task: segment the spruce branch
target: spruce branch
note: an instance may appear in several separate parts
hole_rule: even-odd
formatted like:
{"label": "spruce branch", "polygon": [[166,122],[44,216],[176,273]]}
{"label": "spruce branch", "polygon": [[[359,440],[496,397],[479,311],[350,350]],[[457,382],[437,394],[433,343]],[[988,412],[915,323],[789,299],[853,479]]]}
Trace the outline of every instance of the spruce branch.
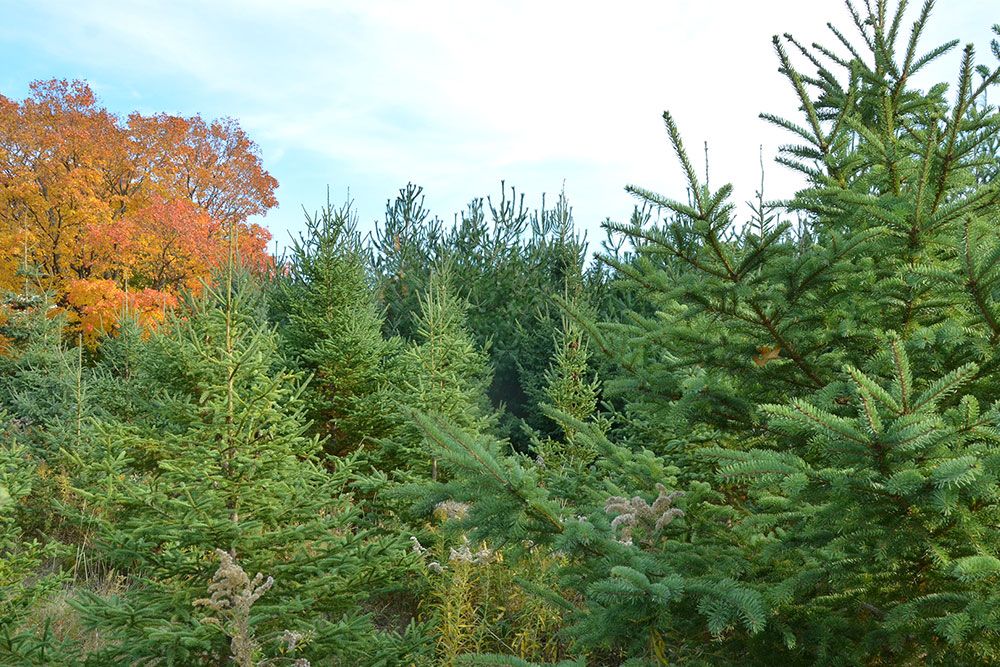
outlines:
{"label": "spruce branch", "polygon": [[790,81],[807,116],[812,132],[811,142],[815,144],[820,151],[825,153],[829,147],[822,129],[817,111],[800,75],[792,65],[785,50],[780,41],[779,37],[776,35],[772,38],[772,42],[781,64],[781,71]]}
{"label": "spruce branch", "polygon": [[680,133],[672,116],[669,112],[665,111],[663,117],[670,141],[685,173],[691,193],[697,206],[697,214],[694,218],[704,218],[706,211],[702,197],[702,190],[692,165],[684,147]]}

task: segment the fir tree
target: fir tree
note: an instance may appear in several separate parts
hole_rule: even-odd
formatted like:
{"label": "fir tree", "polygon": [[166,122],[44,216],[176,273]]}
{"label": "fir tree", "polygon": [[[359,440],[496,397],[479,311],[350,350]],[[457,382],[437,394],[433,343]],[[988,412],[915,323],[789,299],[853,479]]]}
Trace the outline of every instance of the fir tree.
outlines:
{"label": "fir tree", "polygon": [[[88,625],[108,639],[106,646],[89,659],[106,663],[160,659],[171,665],[218,661],[230,654],[234,636],[217,615],[195,605],[204,595],[215,568],[217,548],[248,571],[265,573],[274,583],[255,604],[248,631],[253,633],[253,660],[288,655],[293,658],[353,660],[369,664],[388,664],[403,648],[392,634],[377,633],[360,605],[377,590],[385,569],[406,561],[392,540],[376,539],[353,526],[357,512],[344,489],[351,462],[332,463],[332,472],[319,457],[322,441],[307,436],[300,379],[280,366],[276,334],[264,320],[261,296],[249,279],[230,268],[219,284],[191,303],[187,315],[174,319],[165,334],[154,337],[150,360],[160,377],[172,379],[172,391],[158,396],[158,416],[132,427],[109,421],[100,427],[110,450],[125,453],[103,460],[104,483],[78,493],[107,505],[107,512],[95,519],[104,561],[130,575],[130,585],[123,595],[107,597],[83,591],[74,603]],[[294,653],[289,653],[287,632],[300,637]]]}
{"label": "fir tree", "polygon": [[1000,573],[1000,543],[993,528],[1000,514],[1000,414],[995,407],[983,410],[974,395],[955,396],[978,374],[976,364],[967,364],[931,381],[913,376],[907,349],[899,339],[891,338],[884,357],[873,360],[874,376],[851,367],[843,369],[851,384],[850,406],[857,414],[837,414],[799,398],[786,405],[762,406],[777,437],[766,446],[744,451],[717,450],[725,478],[750,481],[755,517],[747,520],[756,532],[768,527],[769,537],[760,558],[785,578],[771,583],[784,594],[771,599],[799,625],[794,641],[813,646],[818,658],[827,661],[861,660],[897,664],[989,664],[1000,656],[994,580]]}
{"label": "fir tree", "polygon": [[550,368],[546,371],[543,403],[542,408],[559,431],[558,435],[534,439],[534,449],[542,466],[574,476],[585,474],[585,468],[597,455],[585,438],[580,438],[578,428],[574,425],[594,419],[603,433],[608,427],[607,419],[597,414],[600,385],[597,379],[592,377],[589,365],[590,353],[587,340],[581,327],[569,316],[564,316],[561,331],[555,339],[555,353]]}
{"label": "fir tree", "polygon": [[426,207],[423,188],[409,182],[392,201],[387,201],[383,225],[377,226],[373,238],[374,268],[379,278],[379,291],[382,303],[386,306],[385,332],[389,335],[398,335],[407,340],[414,340],[416,333],[415,316],[420,310],[419,297],[426,289],[432,267],[443,251],[443,225],[440,219],[433,217]]}
{"label": "fir tree", "polygon": [[148,398],[147,394],[155,380],[147,375],[145,357],[147,351],[146,333],[135,315],[127,311],[119,318],[114,334],[101,338],[98,343],[96,359],[88,370],[91,401],[100,411],[122,421],[129,422],[149,414]]}
{"label": "fir tree", "polygon": [[[467,303],[467,325],[478,345],[488,348],[494,372],[489,394],[493,407],[505,407],[500,428],[519,448],[527,448],[523,423],[538,431],[549,431],[549,422],[538,410],[537,400],[551,353],[551,332],[559,328],[559,317],[550,300],[563,292],[566,282],[580,283],[584,280],[585,240],[575,232],[572,211],[564,192],[560,194],[555,206],[547,209],[543,195],[541,210],[532,211],[525,206],[524,195],[502,183],[500,199],[490,197],[473,199],[448,230],[425,209],[421,189],[410,185],[387,208],[385,225],[377,229],[374,246],[376,268],[387,309],[387,330],[411,340],[416,339],[420,295],[426,291],[432,273],[438,265],[450,264],[455,293]],[[586,279],[598,282],[605,274],[591,271]]]}
{"label": "fir tree", "polygon": [[[416,322],[418,342],[410,346],[405,355],[406,380],[405,391],[399,399],[404,412],[417,411],[436,415],[470,432],[477,433],[491,432],[497,420],[486,395],[492,377],[488,356],[473,340],[466,323],[466,305],[453,291],[449,269],[445,267],[432,274],[428,288],[420,300],[421,309]],[[437,476],[437,462],[420,431],[407,416],[399,434],[385,443],[387,459],[383,462],[383,468],[408,470],[426,479]]]}
{"label": "fir tree", "polygon": [[23,444],[33,448],[36,456],[53,464],[60,448],[72,448],[73,444],[68,435],[77,431],[89,409],[84,396],[82,350],[68,347],[63,341],[64,318],[51,315],[55,306],[45,299],[40,298],[14,311],[4,328],[5,334],[12,342],[8,354],[0,355],[0,404],[17,422]]}
{"label": "fir tree", "polygon": [[[761,115],[793,137],[777,161],[801,174],[805,186],[788,202],[768,202],[762,182],[746,220],[731,202],[731,186],[711,187],[689,155],[672,115],[664,114],[667,136],[685,177],[672,197],[633,185],[638,203],[628,223],[607,222],[608,241],[592,267],[565,195],[534,213],[503,183],[500,198],[474,198],[450,228],[431,215],[417,186],[402,188],[370,242],[361,238],[350,204],[313,215],[265,293],[230,259],[215,282],[173,314],[161,331],[145,332],[128,318],[94,350],[73,343],[46,298],[33,296],[25,246],[23,293],[5,298],[0,326],[0,664],[437,664],[516,664],[576,655],[575,665],[963,665],[1000,663],[1000,540],[995,534],[1000,511],[1000,111],[986,97],[1000,82],[1000,63],[978,65],[973,47],[922,45],[934,3],[847,2],[849,30],[830,25],[833,45],[805,45],[789,34],[773,40],[780,71],[796,97],[800,119]],[[955,85],[914,86],[929,64],[953,52],[960,63]],[[59,620],[85,623],[87,631],[52,630]],[[517,654],[469,656],[475,649]]]}
{"label": "fir tree", "polygon": [[391,432],[391,396],[389,386],[399,345],[382,337],[383,317],[375,302],[368,269],[369,265],[349,202],[336,209],[328,203],[317,216],[306,216],[307,230],[293,243],[287,265],[287,274],[279,278],[275,298],[286,353],[293,357],[302,369],[313,376],[307,391],[309,414],[322,434],[329,435],[328,445],[333,452],[346,453],[369,445]]}
{"label": "fir tree", "polygon": [[[532,287],[533,301],[521,308],[531,309],[529,318],[524,311],[518,316],[518,327],[510,362],[516,366],[518,382],[528,400],[518,411],[521,422],[530,429],[551,437],[557,436],[552,419],[543,413],[543,406],[558,400],[548,394],[553,382],[552,335],[565,339],[556,343],[556,357],[567,354],[565,346],[570,346],[575,335],[567,330],[575,324],[568,322],[558,302],[568,300],[579,306],[589,306],[585,294],[594,287],[592,279],[599,274],[585,272],[586,252],[586,238],[576,232],[571,207],[563,190],[551,210],[546,208],[544,197],[542,209],[532,218],[532,233],[527,242],[526,255],[530,272],[537,282]],[[572,365],[584,357],[582,372],[590,372],[590,356],[586,348],[569,354],[574,360],[564,359]],[[519,443],[517,438],[511,438],[517,447]]]}
{"label": "fir tree", "polygon": [[74,484],[83,483],[87,473],[76,464],[90,455],[94,436],[92,417],[103,412],[93,396],[91,371],[85,363],[85,353],[79,337],[75,347],[66,346],[62,338],[63,318],[52,314],[53,306],[44,299],[36,299],[31,306],[16,312],[5,328],[14,342],[10,356],[0,356],[0,410],[7,410],[7,424],[2,426],[27,451],[37,467],[37,476],[27,487],[31,490],[19,503],[18,525],[27,537],[57,549],[60,544],[72,544],[77,550],[72,562],[74,573],[79,563],[87,561],[86,535],[68,523],[64,505],[68,500],[68,491]]}
{"label": "fir tree", "polygon": [[58,574],[40,575],[43,563],[59,554],[52,541],[47,544],[25,534],[22,525],[26,508],[22,505],[32,494],[34,485],[38,479],[38,461],[25,446],[18,441],[19,426],[11,421],[8,415],[0,413],[0,513],[0,664],[48,664],[66,657],[52,636],[48,626],[34,627],[26,622],[38,604],[57,589],[60,582]]}
{"label": "fir tree", "polygon": [[[538,471],[522,459],[506,457],[498,445],[434,419],[419,420],[451,465],[464,472],[438,493],[474,502],[468,518],[478,537],[546,545],[570,557],[561,583],[580,597],[571,634],[593,660],[731,664],[980,664],[994,662],[1000,649],[991,591],[994,566],[996,412],[978,406],[996,399],[997,284],[995,219],[1000,190],[990,175],[998,158],[986,149],[1000,132],[996,112],[982,104],[983,94],[1000,80],[1000,67],[975,69],[972,47],[965,48],[952,100],[942,84],[923,91],[910,87],[912,76],[956,43],[921,51],[919,45],[933,2],[925,3],[899,49],[905,3],[848,4],[858,41],[832,28],[844,56],[827,47],[804,48],[792,37],[774,40],[781,68],[799,98],[804,122],[764,116],[800,138],[778,161],[805,173],[809,184],[786,207],[801,220],[794,226],[760,204],[750,225],[737,223],[728,185],[714,191],[699,179],[669,113],[666,129],[687,178],[687,202],[630,187],[643,202],[666,213],[657,223],[640,216],[610,228],[631,241],[632,253],[603,258],[639,297],[620,320],[599,324],[580,318],[596,348],[609,355],[620,372],[607,387],[624,406],[625,427],[609,438],[580,421],[575,425],[600,454],[591,478],[567,497],[563,489],[541,486]],[[802,75],[786,51],[786,43],[816,68]]]}

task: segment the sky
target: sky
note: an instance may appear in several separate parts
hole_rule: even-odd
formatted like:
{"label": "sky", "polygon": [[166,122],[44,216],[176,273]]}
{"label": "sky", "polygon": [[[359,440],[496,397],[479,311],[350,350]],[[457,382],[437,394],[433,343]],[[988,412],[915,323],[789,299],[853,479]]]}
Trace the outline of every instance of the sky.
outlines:
{"label": "sky", "polygon": [[[761,150],[767,198],[789,197],[800,183],[793,174],[772,162],[778,146],[790,138],[757,117],[762,110],[795,117],[795,96],[778,71],[770,36],[790,32],[804,43],[833,41],[826,22],[850,29],[849,16],[839,0],[619,0],[612,2],[557,0],[192,0],[114,2],[99,0],[0,0],[0,95],[23,99],[32,79],[86,78],[106,107],[119,114],[135,111],[236,118],[259,146],[263,164],[279,182],[279,207],[261,219],[281,245],[303,228],[303,207],[314,212],[330,196],[335,203],[352,198],[365,231],[383,216],[386,201],[409,181],[423,186],[431,212],[448,221],[474,197],[500,195],[501,181],[516,188],[533,208],[565,188],[577,223],[596,241],[603,219],[627,220],[636,201],[623,189],[630,183],[683,199],[684,185],[663,128],[662,111],[672,112],[700,173],[704,170],[704,144],[707,140],[711,185],[733,182],[738,204],[753,197],[761,182]],[[980,61],[989,63],[990,26],[1000,21],[1000,3],[995,0],[947,0],[939,2],[924,39],[925,50],[954,38],[976,44]],[[958,49],[927,71],[926,79],[955,81],[959,57]]]}

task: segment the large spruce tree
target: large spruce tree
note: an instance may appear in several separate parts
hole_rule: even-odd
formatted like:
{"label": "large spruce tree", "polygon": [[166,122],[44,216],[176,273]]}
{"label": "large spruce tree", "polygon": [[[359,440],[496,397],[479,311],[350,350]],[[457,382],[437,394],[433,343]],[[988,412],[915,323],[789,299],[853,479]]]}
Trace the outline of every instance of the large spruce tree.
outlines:
{"label": "large spruce tree", "polygon": [[[686,175],[687,201],[632,187],[634,194],[663,213],[659,224],[640,217],[611,229],[630,240],[635,254],[603,258],[641,296],[640,307],[612,323],[585,323],[597,345],[622,373],[607,385],[623,406],[626,427],[606,437],[581,422],[601,456],[591,481],[571,497],[538,484],[539,475],[527,461],[504,457],[497,446],[436,419],[420,419],[427,432],[468,476],[451,484],[449,494],[477,502],[469,517],[482,537],[547,543],[568,557],[562,584],[574,593],[563,604],[575,612],[578,649],[615,663],[630,657],[644,664],[988,664],[1000,659],[995,590],[1000,552],[995,536],[1000,502],[997,361],[1000,239],[995,228],[1000,195],[995,148],[1000,116],[984,97],[1000,80],[1000,67],[976,67],[972,46],[963,49],[956,86],[912,87],[913,77],[958,42],[925,49],[920,41],[934,2],[926,2],[904,36],[905,3],[848,4],[856,39],[833,27],[836,46],[805,48],[792,37],[774,38],[780,68],[799,98],[802,122],[763,115],[797,137],[778,160],[806,175],[807,185],[785,208],[800,219],[792,226],[761,204],[750,224],[740,224],[729,201],[730,185],[714,191],[698,178],[671,117],[665,114],[668,134]],[[789,47],[815,70],[805,75],[792,63]]]}

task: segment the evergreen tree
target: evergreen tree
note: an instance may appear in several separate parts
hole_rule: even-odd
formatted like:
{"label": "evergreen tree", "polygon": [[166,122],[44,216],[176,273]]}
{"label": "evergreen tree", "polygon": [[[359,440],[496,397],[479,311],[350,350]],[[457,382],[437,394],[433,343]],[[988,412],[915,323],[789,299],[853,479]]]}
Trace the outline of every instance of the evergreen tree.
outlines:
{"label": "evergreen tree", "polygon": [[345,453],[361,448],[388,434],[391,429],[391,393],[389,387],[398,351],[397,340],[382,338],[383,316],[375,302],[368,269],[369,262],[349,203],[334,209],[329,203],[315,216],[306,216],[307,229],[292,245],[285,275],[279,276],[274,303],[286,352],[302,369],[313,376],[307,391],[309,414],[322,434],[329,436],[328,445],[332,452]]}
{"label": "evergreen tree", "polygon": [[570,317],[565,316],[560,334],[555,339],[555,353],[550,368],[546,371],[543,403],[542,407],[559,431],[559,435],[535,439],[534,448],[543,466],[575,475],[584,474],[584,468],[595,459],[596,453],[579,433],[575,424],[596,419],[603,433],[608,427],[606,419],[597,415],[600,386],[597,379],[591,377],[589,365],[590,353],[582,328]]}
{"label": "evergreen tree", "polygon": [[[669,113],[666,127],[687,179],[687,203],[635,187],[632,193],[668,214],[654,225],[641,216],[610,228],[631,241],[631,254],[603,258],[638,295],[638,306],[619,320],[598,325],[581,318],[593,342],[622,371],[608,387],[624,405],[625,428],[608,438],[580,421],[575,425],[600,453],[591,479],[567,492],[539,484],[539,472],[523,459],[505,457],[497,445],[435,419],[419,421],[453,467],[465,472],[436,493],[474,502],[468,518],[478,537],[542,544],[569,557],[561,581],[578,605],[539,590],[576,613],[571,635],[592,660],[700,664],[987,664],[997,660],[1000,643],[994,612],[997,412],[979,406],[996,400],[997,220],[1000,184],[990,179],[998,159],[986,149],[1000,132],[997,112],[983,104],[983,95],[1000,80],[1000,67],[975,69],[971,46],[963,51],[958,84],[950,100],[943,84],[924,91],[910,87],[913,75],[957,44],[918,50],[933,2],[924,3],[902,48],[897,48],[906,7],[880,2],[848,7],[859,41],[832,30],[846,57],[820,45],[808,50],[791,37],[774,40],[782,71],[799,97],[804,123],[764,115],[802,140],[778,160],[806,174],[808,185],[786,207],[801,220],[793,226],[760,204],[750,224],[737,224],[728,185],[714,191],[699,180]],[[816,73],[801,74],[786,52],[786,43],[808,59]]]}
{"label": "evergreen tree", "polygon": [[[420,299],[420,313],[416,320],[418,341],[407,349],[404,360],[406,371],[405,389],[400,399],[402,408],[406,413],[417,411],[436,415],[471,432],[484,433],[492,431],[496,423],[496,416],[488,402],[487,391],[492,377],[487,354],[476,344],[466,325],[466,304],[454,294],[449,267],[444,267],[432,274],[428,288]],[[437,476],[437,462],[421,432],[408,416],[403,416],[404,423],[398,435],[385,442],[386,458],[381,464],[384,469],[407,470],[424,479]]]}
{"label": "evergreen tree", "polygon": [[851,378],[850,413],[837,414],[799,398],[786,405],[763,406],[776,437],[765,445],[745,451],[717,450],[725,478],[747,481],[755,515],[744,520],[756,530],[769,529],[767,543],[759,558],[779,577],[770,584],[784,594],[771,597],[782,621],[797,628],[788,643],[815,647],[817,659],[842,663],[858,661],[892,664],[988,664],[997,660],[1000,649],[995,583],[1000,571],[1000,543],[993,528],[1000,514],[1000,414],[995,407],[983,411],[974,395],[954,396],[977,375],[976,364],[967,364],[933,380],[914,377],[905,344],[895,338],[888,340],[886,353],[871,364],[875,376],[847,366],[844,374]]}
{"label": "evergreen tree", "polygon": [[6,414],[0,413],[0,513],[0,664],[20,665],[51,664],[64,655],[54,642],[48,626],[34,627],[26,622],[36,606],[59,586],[59,574],[40,575],[43,563],[59,554],[52,543],[46,544],[25,534],[22,528],[24,508],[18,506],[32,495],[34,485],[38,479],[37,460],[17,438],[19,428]]}
{"label": "evergreen tree", "polygon": [[114,334],[103,337],[98,343],[96,359],[88,371],[91,402],[101,413],[110,415],[117,419],[127,422],[149,415],[148,393],[153,387],[154,379],[146,373],[145,356],[147,352],[146,333],[134,314],[126,311],[119,318]]}
{"label": "evergreen tree", "polygon": [[[549,421],[539,412],[537,403],[551,352],[551,333],[559,328],[559,317],[551,298],[562,294],[567,281],[576,284],[584,281],[585,239],[577,234],[566,194],[561,192],[555,206],[547,209],[543,195],[541,210],[532,211],[525,206],[524,197],[503,183],[499,200],[490,197],[474,199],[456,219],[454,228],[447,229],[424,208],[422,189],[410,185],[387,208],[385,225],[377,229],[374,244],[376,268],[387,309],[387,330],[410,340],[416,339],[420,295],[425,292],[434,268],[448,263],[453,276],[453,289],[467,304],[467,325],[478,345],[488,348],[494,372],[489,394],[494,407],[504,407],[500,429],[520,450],[528,447],[523,424],[540,431],[550,431]],[[589,272],[587,282],[601,281],[605,273]]]}
{"label": "evergreen tree", "polygon": [[82,349],[67,347],[63,342],[64,318],[50,315],[55,306],[43,298],[32,298],[30,302],[14,310],[3,331],[11,343],[8,353],[0,356],[0,408],[5,408],[17,423],[22,444],[32,448],[36,456],[53,464],[61,447],[71,448],[73,444],[67,436],[77,431],[89,409],[84,399]]}
{"label": "evergreen tree", "polygon": [[804,177],[804,187],[788,202],[768,202],[762,180],[748,219],[737,214],[729,184],[714,190],[698,173],[671,115],[663,119],[685,179],[674,197],[630,186],[638,202],[628,223],[605,222],[609,237],[592,267],[565,196],[533,213],[514,189],[472,201],[449,228],[428,212],[419,186],[403,187],[371,240],[362,239],[350,203],[315,214],[264,291],[235,264],[236,237],[225,269],[156,331],[144,331],[130,315],[93,350],[67,339],[57,307],[29,292],[33,277],[24,249],[22,294],[4,297],[0,327],[0,664],[514,664],[576,656],[562,665],[967,665],[1000,663],[1000,199],[1000,112],[986,97],[1000,82],[1000,64],[978,65],[971,45],[961,51],[956,85],[914,86],[929,64],[957,50],[958,42],[923,48],[933,0],[908,13],[906,0],[847,4],[850,31],[830,25],[834,44],[806,46],[789,34],[773,40],[780,71],[795,93],[801,118],[761,117],[794,136],[777,161]]}
{"label": "evergreen tree", "polygon": [[[393,664],[404,647],[392,633],[376,632],[362,602],[378,592],[386,568],[406,562],[393,540],[376,539],[353,526],[357,512],[344,489],[351,461],[333,463],[331,472],[318,456],[323,442],[307,436],[300,380],[279,365],[276,334],[264,320],[262,299],[250,279],[232,269],[189,306],[189,313],[172,321],[166,333],[153,338],[150,362],[161,378],[171,378],[172,391],[157,397],[158,414],[144,424],[105,423],[100,427],[109,452],[102,464],[104,482],[78,492],[108,508],[96,521],[103,561],[129,575],[129,586],[122,595],[105,596],[83,591],[74,603],[89,627],[99,630],[107,643],[88,658],[96,664],[131,663],[155,658],[169,664],[217,662],[232,654],[242,662],[236,647],[253,660],[279,657],[359,661],[365,664]],[[216,549],[225,554],[218,576],[225,580],[203,604],[218,559]],[[268,584],[239,582],[241,570],[266,573]],[[253,604],[253,614],[222,604],[228,595]]]}
{"label": "evergreen tree", "polygon": [[[552,336],[562,336],[566,340],[555,345],[559,356],[563,345],[570,345],[573,335],[567,329],[570,325],[558,304],[560,300],[567,299],[589,311],[586,294],[593,288],[593,278],[600,278],[599,274],[585,271],[586,253],[586,238],[576,232],[572,209],[564,192],[560,192],[554,208],[546,209],[543,197],[543,207],[531,220],[531,233],[526,246],[527,271],[534,276],[531,301],[521,306],[522,310],[517,317],[517,330],[509,362],[515,366],[517,382],[526,399],[522,405],[516,408],[519,421],[530,429],[551,437],[557,436],[552,419],[543,414],[542,406],[554,400],[547,393],[552,381]],[[585,349],[573,357],[586,356],[584,372],[589,372],[590,356]],[[516,447],[523,448],[518,438],[511,437]]]}
{"label": "evergreen tree", "polygon": [[416,316],[420,308],[419,297],[426,289],[432,267],[442,254],[444,233],[442,220],[432,216],[426,205],[422,187],[408,183],[393,200],[387,201],[383,225],[377,226],[373,237],[374,269],[379,278],[379,294],[386,308],[385,331],[390,336],[398,335],[412,341],[416,335]]}
{"label": "evergreen tree", "polygon": [[17,309],[5,328],[13,343],[8,356],[0,356],[0,411],[6,411],[7,424],[0,424],[33,461],[37,472],[25,488],[30,489],[15,507],[18,511],[17,524],[27,539],[46,545],[54,554],[63,545],[72,545],[76,551],[73,559],[73,570],[88,560],[87,535],[68,522],[63,505],[68,501],[69,488],[84,481],[86,473],[77,466],[77,459],[89,456],[93,441],[92,417],[102,411],[92,396],[92,380],[90,370],[85,364],[85,353],[79,337],[75,347],[67,346],[62,340],[63,317],[52,313],[54,306],[43,298],[31,300],[29,306]]}

